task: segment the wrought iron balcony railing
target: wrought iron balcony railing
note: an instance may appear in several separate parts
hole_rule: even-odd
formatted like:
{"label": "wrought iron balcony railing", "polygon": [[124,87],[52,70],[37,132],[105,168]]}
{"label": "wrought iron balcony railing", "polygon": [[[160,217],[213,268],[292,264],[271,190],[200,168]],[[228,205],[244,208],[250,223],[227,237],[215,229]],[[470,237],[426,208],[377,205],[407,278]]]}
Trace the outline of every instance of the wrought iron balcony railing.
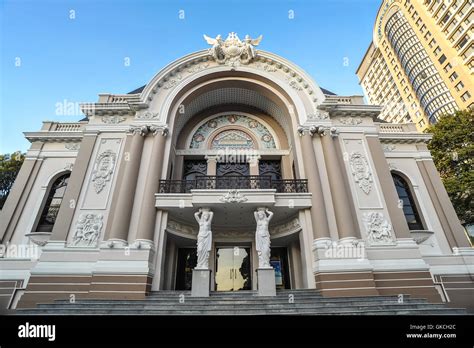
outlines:
{"label": "wrought iron balcony railing", "polygon": [[295,179],[275,180],[270,176],[200,176],[193,180],[160,180],[159,185],[159,193],[188,193],[194,189],[204,189],[208,190],[223,189],[274,189],[280,193],[304,193],[308,192],[307,179]]}

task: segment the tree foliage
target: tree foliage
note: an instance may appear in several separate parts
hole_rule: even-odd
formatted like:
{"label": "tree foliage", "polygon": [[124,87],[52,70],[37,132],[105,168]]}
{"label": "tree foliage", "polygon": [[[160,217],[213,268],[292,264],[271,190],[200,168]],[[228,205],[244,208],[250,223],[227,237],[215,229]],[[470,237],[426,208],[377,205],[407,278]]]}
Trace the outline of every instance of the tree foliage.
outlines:
{"label": "tree foliage", "polygon": [[0,209],[2,208],[7,198],[12,186],[24,160],[24,154],[18,151],[11,154],[0,155]]}
{"label": "tree foliage", "polygon": [[474,204],[473,200],[474,180],[474,110],[464,110],[443,117],[434,125],[430,126],[427,131],[433,134],[433,138],[428,146],[431,152],[433,159],[459,218],[463,224],[470,224],[474,223]]}

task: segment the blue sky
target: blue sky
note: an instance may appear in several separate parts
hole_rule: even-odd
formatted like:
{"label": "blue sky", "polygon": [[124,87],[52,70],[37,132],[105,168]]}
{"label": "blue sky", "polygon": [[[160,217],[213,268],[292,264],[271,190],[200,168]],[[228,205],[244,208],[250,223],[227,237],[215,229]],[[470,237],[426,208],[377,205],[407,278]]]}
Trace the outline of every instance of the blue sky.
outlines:
{"label": "blue sky", "polygon": [[[231,1],[192,0],[188,1],[102,0],[61,1],[57,0],[0,0],[0,154],[19,150],[26,151],[30,145],[21,132],[40,130],[42,120],[65,121],[77,121],[82,115],[63,116],[56,114],[57,104],[64,102],[96,102],[99,93],[126,93],[145,84],[163,67],[179,57],[208,47],[201,34],[214,37],[219,33],[226,38],[228,32],[236,31],[242,39],[247,33],[253,37],[264,36],[259,48],[276,53],[294,62],[308,72],[320,86],[342,95],[362,94],[355,72],[371,40],[373,27],[380,0],[301,0]],[[290,19],[290,11],[294,11],[294,18]]]}

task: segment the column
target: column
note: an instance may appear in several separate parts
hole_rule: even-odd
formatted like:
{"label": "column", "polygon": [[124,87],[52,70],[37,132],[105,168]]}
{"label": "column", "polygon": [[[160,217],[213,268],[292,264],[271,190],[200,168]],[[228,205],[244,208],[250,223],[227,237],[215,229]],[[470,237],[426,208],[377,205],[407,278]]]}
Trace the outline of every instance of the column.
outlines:
{"label": "column", "polygon": [[155,228],[157,211],[155,205],[155,195],[158,191],[163,165],[166,137],[168,134],[168,130],[166,126],[162,127],[158,126],[151,126],[150,129],[153,135],[153,144],[150,163],[146,178],[145,187],[138,225],[137,239],[149,241],[152,245],[153,242]]}
{"label": "column", "polygon": [[339,239],[350,239],[352,240],[357,238],[356,228],[354,223],[352,211],[350,204],[352,199],[347,190],[346,180],[343,175],[343,168],[341,168],[339,158],[340,158],[340,154],[336,152],[335,144],[334,143],[337,138],[329,135],[322,135],[321,138],[323,150],[332,199],[334,206],[337,227],[339,235]]}
{"label": "column", "polygon": [[458,247],[470,248],[470,244],[462,226],[460,223],[446,190],[433,161],[430,159],[428,160],[417,161],[417,164],[434,206],[438,217],[443,227],[443,229],[451,248]]}
{"label": "column", "polygon": [[32,185],[35,180],[43,161],[44,160],[36,155],[32,155],[30,151],[40,152],[44,144],[40,142],[34,142],[28,152],[17,176],[2,210],[0,212],[0,241],[4,244],[10,240],[26,203],[27,198],[30,193]]}
{"label": "column", "polygon": [[249,172],[251,176],[258,176],[259,174],[259,163],[260,155],[251,155],[247,156],[247,161],[249,164]]}
{"label": "column", "polygon": [[395,234],[396,238],[410,238],[408,226],[403,211],[399,206],[399,199],[391,174],[380,140],[376,137],[367,137],[367,141],[371,155],[375,165],[375,170],[380,183],[385,202]]}
{"label": "column", "polygon": [[217,155],[206,155],[205,158],[207,161],[207,175],[210,176],[215,176],[217,172],[217,160],[219,156]]}
{"label": "column", "polygon": [[124,158],[124,167],[125,165],[123,180],[120,187],[118,189],[120,190],[117,199],[117,203],[111,227],[110,239],[120,241],[125,244],[127,243],[128,233],[133,205],[137,181],[145,136],[148,131],[147,126],[132,126],[129,131],[131,134],[132,140],[129,154],[124,154],[130,158]]}
{"label": "column", "polygon": [[[97,132],[89,134],[85,133],[80,147],[63,199],[64,204],[61,205],[57,218],[54,225],[50,241],[65,241],[67,237],[72,221],[79,197],[85,178],[89,163],[92,159],[92,154],[97,137]],[[73,202],[76,204],[71,204]]]}
{"label": "column", "polygon": [[312,134],[306,132],[301,137],[302,152],[305,171],[308,182],[308,188],[310,193],[312,193],[311,219],[313,232],[313,236],[315,239],[324,238],[330,238],[329,226],[326,211],[319,172],[316,161],[316,157],[312,142]]}

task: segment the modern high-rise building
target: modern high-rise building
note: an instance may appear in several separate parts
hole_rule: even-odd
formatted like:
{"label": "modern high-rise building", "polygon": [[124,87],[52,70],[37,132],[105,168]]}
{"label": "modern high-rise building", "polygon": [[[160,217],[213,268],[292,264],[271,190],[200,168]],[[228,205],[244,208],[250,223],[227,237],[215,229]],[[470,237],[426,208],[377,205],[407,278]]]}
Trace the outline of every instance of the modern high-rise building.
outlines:
{"label": "modern high-rise building", "polygon": [[473,36],[474,10],[472,0],[384,0],[378,12],[374,27],[373,40],[356,72],[369,104],[384,105],[380,118],[389,122],[399,123],[414,122],[421,132],[431,123],[435,123],[443,114],[450,113],[457,109],[465,109],[474,106],[474,84],[473,80],[474,62],[473,54],[474,50]]}

